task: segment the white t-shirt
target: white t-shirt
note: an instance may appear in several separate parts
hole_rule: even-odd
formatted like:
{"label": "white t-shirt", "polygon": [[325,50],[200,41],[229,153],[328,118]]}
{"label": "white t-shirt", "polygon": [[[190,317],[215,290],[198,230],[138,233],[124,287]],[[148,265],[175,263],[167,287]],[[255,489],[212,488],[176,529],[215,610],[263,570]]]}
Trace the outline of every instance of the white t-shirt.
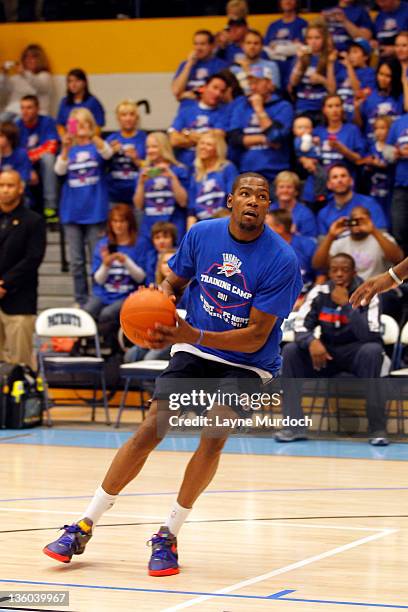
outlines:
{"label": "white t-shirt", "polygon": [[[356,272],[362,279],[366,280],[374,275],[380,274],[388,270],[391,264],[384,258],[384,254],[377,240],[371,234],[362,240],[353,240],[350,234],[339,238],[333,242],[330,248],[329,255],[332,256],[341,253],[346,253],[352,256],[356,263]],[[395,243],[395,239],[386,232],[382,232],[387,239]]]}

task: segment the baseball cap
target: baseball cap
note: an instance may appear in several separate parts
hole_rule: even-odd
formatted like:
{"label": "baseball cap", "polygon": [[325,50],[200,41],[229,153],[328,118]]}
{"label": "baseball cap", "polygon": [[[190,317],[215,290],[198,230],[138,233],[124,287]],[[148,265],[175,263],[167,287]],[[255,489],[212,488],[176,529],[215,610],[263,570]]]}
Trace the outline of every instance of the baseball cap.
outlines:
{"label": "baseball cap", "polygon": [[273,77],[271,69],[267,66],[257,65],[249,67],[249,74],[248,76],[260,79],[266,79],[273,80]]}
{"label": "baseball cap", "polygon": [[348,47],[349,48],[356,45],[360,47],[367,56],[371,56],[372,49],[370,44],[366,39],[359,37],[360,38],[353,39],[349,42]]}
{"label": "baseball cap", "polygon": [[247,20],[244,18],[240,18],[236,19],[232,18],[228,20],[227,27],[228,29],[234,26],[247,26]]}

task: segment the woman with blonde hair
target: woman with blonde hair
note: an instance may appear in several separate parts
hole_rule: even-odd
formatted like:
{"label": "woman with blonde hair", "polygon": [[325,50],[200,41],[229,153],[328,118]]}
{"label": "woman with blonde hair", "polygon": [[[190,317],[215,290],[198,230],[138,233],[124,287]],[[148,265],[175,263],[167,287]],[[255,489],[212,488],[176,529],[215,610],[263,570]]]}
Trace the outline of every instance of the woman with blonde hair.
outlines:
{"label": "woman with blonde hair", "polygon": [[333,49],[333,44],[326,25],[323,21],[316,19],[307,26],[305,36],[305,44],[299,49],[295,63],[290,76],[288,89],[295,99],[295,110],[297,115],[307,115],[317,122],[321,119],[321,110],[324,98],[329,94],[334,94],[336,90],[336,76],[340,70],[340,65],[336,60],[336,53]]}
{"label": "woman with blonde hair", "polygon": [[27,95],[36,95],[39,101],[40,111],[42,114],[49,115],[51,106],[51,100],[53,88],[48,59],[44,50],[39,44],[30,44],[24,48],[20,57],[20,61],[7,63],[3,65],[3,78],[5,91],[7,98],[5,110],[2,115],[11,119],[20,114],[20,102],[21,98]]}
{"label": "woman with blonde hair", "polygon": [[194,174],[191,179],[190,185],[187,226],[189,228],[195,223],[204,219],[211,219],[221,210],[225,209],[227,195],[231,192],[233,183],[238,173],[233,163],[227,160],[227,147],[224,137],[214,130],[201,134],[197,144],[196,157],[194,163]]}
{"label": "woman with blonde hair", "polygon": [[150,238],[152,226],[159,221],[169,221],[176,225],[178,232],[178,241],[180,241],[185,233],[186,216],[185,211],[187,204],[188,171],[186,167],[178,162],[175,157],[167,134],[160,132],[153,132],[146,138],[146,158],[143,168],[139,174],[133,200],[136,209],[143,213],[140,229],[140,238],[145,242],[147,251],[154,248]]}
{"label": "woman with blonde hair", "polygon": [[110,161],[107,177],[109,199],[111,203],[126,203],[133,206],[133,196],[140,168],[145,155],[146,132],[138,129],[139,121],[139,114],[137,104],[133,100],[125,99],[116,106],[116,116],[119,124],[120,130],[113,133],[106,139],[114,153]]}
{"label": "woman with blonde hair", "polygon": [[97,135],[97,125],[91,112],[85,108],[77,108],[70,113],[67,123],[67,130],[62,139],[62,148],[55,165],[55,171],[58,176],[67,176],[62,189],[60,205],[60,220],[63,225],[70,252],[70,266],[74,284],[75,301],[80,305],[84,304],[88,297],[88,282],[86,270],[86,246],[91,257],[98,240],[104,232],[108,211],[108,196],[105,178],[105,163],[113,154],[111,147]]}

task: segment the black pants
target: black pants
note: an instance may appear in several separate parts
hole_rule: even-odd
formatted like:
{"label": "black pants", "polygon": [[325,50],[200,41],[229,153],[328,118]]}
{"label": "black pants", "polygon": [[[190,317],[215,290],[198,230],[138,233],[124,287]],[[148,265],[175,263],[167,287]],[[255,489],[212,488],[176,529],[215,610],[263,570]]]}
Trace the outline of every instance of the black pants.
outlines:
{"label": "black pants", "polygon": [[391,207],[392,229],[392,233],[400,247],[403,249],[405,256],[408,256],[408,187],[398,186],[394,188]]}
{"label": "black pants", "polygon": [[292,418],[303,418],[303,412],[301,404],[302,394],[301,385],[293,384],[292,378],[331,378],[343,372],[347,372],[358,378],[371,379],[366,386],[367,415],[370,431],[384,430],[386,425],[385,410],[385,398],[379,378],[383,361],[384,351],[382,345],[374,342],[364,343],[354,343],[346,345],[327,347],[328,352],[333,358],[324,369],[317,371],[313,369],[312,361],[308,349],[301,349],[297,343],[293,342],[284,346],[282,355],[283,359],[282,373],[283,399],[283,415]]}

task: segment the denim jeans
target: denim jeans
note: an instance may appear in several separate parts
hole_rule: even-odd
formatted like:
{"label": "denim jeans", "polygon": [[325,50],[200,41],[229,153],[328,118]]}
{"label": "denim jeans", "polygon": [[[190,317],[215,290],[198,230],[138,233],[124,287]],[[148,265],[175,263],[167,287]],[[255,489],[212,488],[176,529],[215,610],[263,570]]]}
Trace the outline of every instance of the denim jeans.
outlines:
{"label": "denim jeans", "polygon": [[44,208],[48,208],[53,210],[57,210],[58,190],[58,184],[57,177],[54,171],[56,156],[50,153],[46,153],[38,160],[38,168],[41,179],[43,192]]}
{"label": "denim jeans", "polygon": [[102,323],[110,322],[115,323],[115,322],[119,323],[119,313],[125,297],[109,304],[104,304],[100,298],[96,296],[91,296],[85,304],[83,308],[85,310],[95,319]]}
{"label": "denim jeans", "polygon": [[396,186],[393,192],[391,208],[392,229],[392,233],[400,247],[403,249],[405,256],[408,256],[408,187]]}
{"label": "denim jeans", "polygon": [[75,301],[82,306],[87,302],[88,296],[88,281],[86,269],[86,249],[88,249],[89,262],[93,260],[92,259],[96,244],[105,232],[105,223],[98,223],[96,224],[64,224],[65,235],[69,250],[70,256],[70,268],[73,279]]}

